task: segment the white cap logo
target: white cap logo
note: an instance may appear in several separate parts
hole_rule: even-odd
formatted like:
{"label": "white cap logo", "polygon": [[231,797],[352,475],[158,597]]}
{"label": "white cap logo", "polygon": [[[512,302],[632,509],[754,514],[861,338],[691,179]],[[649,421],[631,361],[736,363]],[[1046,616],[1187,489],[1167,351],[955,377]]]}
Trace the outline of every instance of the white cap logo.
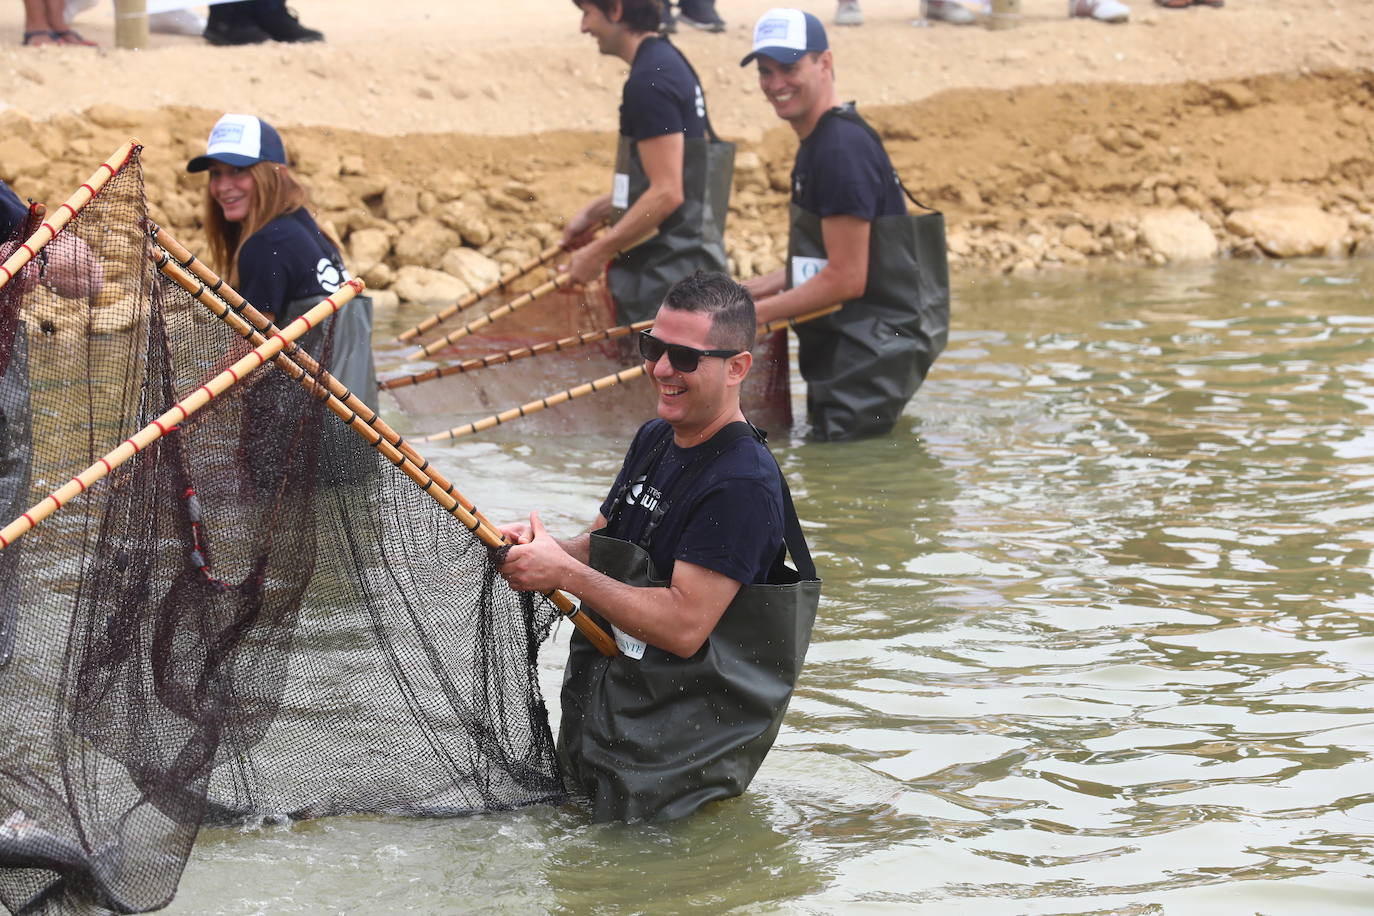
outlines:
{"label": "white cap logo", "polygon": [[215,125],[209,137],[206,155],[212,157],[227,154],[237,155],[255,159],[261,158],[261,121],[255,116],[236,114],[225,114]]}
{"label": "white cap logo", "polygon": [[758,22],[755,29],[753,42],[755,50],[764,47],[784,47],[796,50],[804,50],[806,46],[806,31],[804,18],[801,10],[791,9],[774,9],[766,13]]}
{"label": "white cap logo", "polygon": [[820,52],[828,49],[828,42],[822,25],[815,16],[798,9],[788,8],[773,8],[764,13],[754,27],[752,52],[740,62],[743,67],[761,54],[784,64],[794,63],[808,52]]}

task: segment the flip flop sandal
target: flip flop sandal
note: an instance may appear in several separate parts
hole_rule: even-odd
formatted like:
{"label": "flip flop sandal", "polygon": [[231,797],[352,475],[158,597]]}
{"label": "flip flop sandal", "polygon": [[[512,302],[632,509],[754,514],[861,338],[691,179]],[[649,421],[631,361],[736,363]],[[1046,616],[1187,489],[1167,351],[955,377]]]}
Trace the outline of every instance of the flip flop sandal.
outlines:
{"label": "flip flop sandal", "polygon": [[1194,0],[1156,0],[1156,4],[1163,7],[1173,9],[1182,9],[1193,5]]}
{"label": "flip flop sandal", "polygon": [[69,30],[54,31],[52,34],[59,44],[92,47],[97,47],[97,43],[86,39],[79,33],[73,30]]}
{"label": "flip flop sandal", "polygon": [[[48,30],[37,30],[33,31],[27,31],[23,33],[22,46],[43,46],[57,43],[57,38],[56,34]],[[37,39],[46,39],[44,42]]]}
{"label": "flip flop sandal", "polygon": [[1194,0],[1194,5],[1202,5],[1214,8],[1222,8],[1225,4],[1225,0]]}

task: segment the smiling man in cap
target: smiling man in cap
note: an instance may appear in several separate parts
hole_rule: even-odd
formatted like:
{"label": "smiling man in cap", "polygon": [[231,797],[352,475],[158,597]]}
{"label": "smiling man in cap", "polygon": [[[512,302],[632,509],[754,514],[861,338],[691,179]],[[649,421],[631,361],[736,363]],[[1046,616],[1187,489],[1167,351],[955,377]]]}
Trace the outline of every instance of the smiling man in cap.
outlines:
{"label": "smiling man in cap", "polygon": [[824,28],[814,14],[782,8],[767,11],[755,26],[753,48],[740,65],[756,64],[763,97],[801,139],[792,175],[788,266],[745,284],[757,300],[760,323],[843,303],[840,311],[798,326],[799,366],[806,383],[811,437],[833,441],[888,433],[944,345],[948,321],[948,291],[942,220],[938,214],[908,215],[903,187],[876,132],[859,116],[852,103],[841,104],[835,85],[835,63]]}

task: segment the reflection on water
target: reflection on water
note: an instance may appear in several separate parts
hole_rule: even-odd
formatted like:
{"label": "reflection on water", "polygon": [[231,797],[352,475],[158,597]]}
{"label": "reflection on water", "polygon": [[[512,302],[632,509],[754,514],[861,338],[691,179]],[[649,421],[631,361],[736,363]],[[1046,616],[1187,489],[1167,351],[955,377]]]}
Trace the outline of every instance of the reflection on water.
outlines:
{"label": "reflection on water", "polygon": [[[959,290],[951,345],[893,437],[850,445],[775,441],[827,581],[815,642],[786,726],[750,795],[668,828],[591,826],[576,808],[541,808],[452,821],[353,818],[206,831],[193,856],[174,913],[491,912],[775,912],[1068,913],[1365,912],[1374,907],[1374,689],[1374,344],[1374,263],[1308,262],[979,282]],[[551,437],[527,442],[466,440],[427,451],[487,513],[506,519],[537,506],[556,531],[586,524],[617,466],[622,443],[591,437]],[[543,656],[546,692],[553,699],[566,627]]]}

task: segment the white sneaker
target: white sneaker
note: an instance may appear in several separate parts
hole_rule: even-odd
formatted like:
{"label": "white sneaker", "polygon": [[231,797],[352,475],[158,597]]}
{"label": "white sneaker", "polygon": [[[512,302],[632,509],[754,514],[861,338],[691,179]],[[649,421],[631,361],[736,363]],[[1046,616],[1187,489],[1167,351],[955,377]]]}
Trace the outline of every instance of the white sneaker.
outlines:
{"label": "white sneaker", "polygon": [[166,34],[174,34],[200,37],[203,33],[207,24],[205,19],[188,9],[177,9],[148,15],[149,31]]}
{"label": "white sneaker", "polygon": [[1128,20],[1130,13],[1129,7],[1117,0],[1068,0],[1068,13],[1071,18],[1089,18],[1108,23],[1122,23]]}
{"label": "white sneaker", "polygon": [[858,26],[863,24],[864,20],[863,13],[857,0],[839,0],[834,18],[834,24],[841,26]]}
{"label": "white sneaker", "polygon": [[976,23],[976,15],[966,6],[957,0],[928,0],[927,14],[930,19],[934,19],[958,25],[970,25]]}

